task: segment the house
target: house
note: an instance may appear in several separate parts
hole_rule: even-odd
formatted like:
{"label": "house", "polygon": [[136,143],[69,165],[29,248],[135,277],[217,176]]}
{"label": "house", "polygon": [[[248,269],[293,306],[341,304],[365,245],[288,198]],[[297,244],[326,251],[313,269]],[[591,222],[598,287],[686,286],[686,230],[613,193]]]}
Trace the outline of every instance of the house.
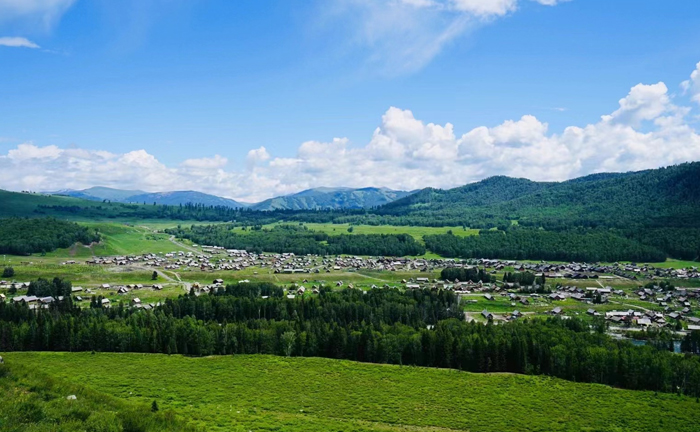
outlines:
{"label": "house", "polygon": [[637,320],[637,324],[641,326],[645,326],[647,327],[651,325],[651,321],[647,318],[640,318],[638,319]]}
{"label": "house", "polygon": [[137,305],[141,304],[141,300],[139,298],[135,298],[133,299],[132,300],[132,304]]}
{"label": "house", "polygon": [[488,294],[484,294],[484,298],[485,298],[490,301],[493,301],[494,299],[492,295],[487,293]]}
{"label": "house", "polygon": [[490,321],[494,319],[494,315],[493,314],[489,312],[486,309],[481,312],[481,313],[484,318]]}
{"label": "house", "polygon": [[110,289],[110,285],[108,284],[102,284],[101,287],[103,289]]}
{"label": "house", "polygon": [[558,315],[561,314],[562,310],[561,307],[556,307],[550,312],[554,315]]}
{"label": "house", "polygon": [[105,298],[104,297],[101,301],[101,306],[105,307],[109,307],[110,303],[110,300]]}

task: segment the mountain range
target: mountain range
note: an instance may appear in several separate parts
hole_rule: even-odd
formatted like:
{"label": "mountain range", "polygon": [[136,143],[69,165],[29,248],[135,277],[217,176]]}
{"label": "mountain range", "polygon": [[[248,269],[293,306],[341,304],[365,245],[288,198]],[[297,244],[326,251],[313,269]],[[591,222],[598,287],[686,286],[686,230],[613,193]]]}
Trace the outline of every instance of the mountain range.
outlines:
{"label": "mountain range", "polygon": [[254,204],[241,202],[195,191],[179,191],[150,193],[138,190],[123,190],[104,187],[93,187],[82,190],[64,190],[50,193],[56,195],[67,196],[95,201],[106,201],[126,203],[172,205],[199,204],[207,206],[220,206],[237,209],[242,208],[249,208],[253,210],[280,210],[355,209],[377,207],[407,196],[412,192],[390,190],[386,188],[316,188],[285,196],[276,197]]}

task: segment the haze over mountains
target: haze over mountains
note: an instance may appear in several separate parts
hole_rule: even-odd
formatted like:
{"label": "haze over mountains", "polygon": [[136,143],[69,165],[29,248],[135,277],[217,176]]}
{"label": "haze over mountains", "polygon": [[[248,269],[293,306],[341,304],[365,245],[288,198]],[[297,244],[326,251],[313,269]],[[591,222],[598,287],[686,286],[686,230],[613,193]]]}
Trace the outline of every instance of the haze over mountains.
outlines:
{"label": "haze over mountains", "polygon": [[93,187],[82,190],[69,190],[59,191],[51,194],[68,196],[96,201],[106,201],[129,203],[171,205],[199,204],[207,206],[222,206],[236,209],[241,208],[249,208],[253,210],[303,210],[326,209],[356,209],[380,206],[409,195],[413,192],[397,191],[385,188],[316,188],[307,190],[294,194],[272,198],[258,203],[245,203],[230,199],[195,191],[179,191],[150,193],[138,190],[125,190],[103,187]]}

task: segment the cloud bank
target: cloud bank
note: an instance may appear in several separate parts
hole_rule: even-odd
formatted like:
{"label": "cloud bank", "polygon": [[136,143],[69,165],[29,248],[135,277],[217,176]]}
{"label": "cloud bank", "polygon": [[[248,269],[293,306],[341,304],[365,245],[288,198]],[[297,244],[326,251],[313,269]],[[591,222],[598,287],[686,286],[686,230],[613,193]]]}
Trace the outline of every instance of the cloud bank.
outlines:
{"label": "cloud bank", "polygon": [[[220,155],[186,160],[176,166],[167,166],[145,150],[118,154],[104,151],[21,144],[0,155],[0,187],[5,189],[46,191],[69,188],[79,189],[97,185],[158,191],[191,189],[246,201],[256,201],[313,187],[326,186],[370,187],[379,186],[408,190],[430,186],[444,188],[458,186],[494,175],[506,175],[541,180],[563,180],[591,173],[648,169],[700,159],[700,135],[693,125],[692,108],[677,104],[665,83],[635,85],[619,103],[619,108],[592,124],[566,127],[561,133],[550,133],[547,123],[529,114],[494,126],[480,126],[459,135],[451,123],[442,125],[421,121],[409,110],[392,107],[386,111],[368,143],[357,147],[344,138],[336,138],[330,141],[306,141],[299,146],[294,157],[275,157],[264,147],[252,149],[240,157],[241,169],[228,169],[229,159]],[[682,85],[691,100],[697,100],[698,69]]]}

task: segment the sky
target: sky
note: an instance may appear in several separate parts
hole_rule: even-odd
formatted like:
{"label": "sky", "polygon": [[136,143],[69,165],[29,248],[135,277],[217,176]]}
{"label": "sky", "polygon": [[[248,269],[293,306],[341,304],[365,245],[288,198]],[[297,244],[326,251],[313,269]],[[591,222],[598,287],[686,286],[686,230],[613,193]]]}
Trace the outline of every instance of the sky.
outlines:
{"label": "sky", "polygon": [[640,170],[700,160],[700,2],[693,0],[120,0],[0,0],[0,189],[50,191],[101,186],[150,191],[194,190],[249,202],[317,187],[385,187],[404,190],[455,187],[498,174],[544,181],[563,180],[598,172]]}

